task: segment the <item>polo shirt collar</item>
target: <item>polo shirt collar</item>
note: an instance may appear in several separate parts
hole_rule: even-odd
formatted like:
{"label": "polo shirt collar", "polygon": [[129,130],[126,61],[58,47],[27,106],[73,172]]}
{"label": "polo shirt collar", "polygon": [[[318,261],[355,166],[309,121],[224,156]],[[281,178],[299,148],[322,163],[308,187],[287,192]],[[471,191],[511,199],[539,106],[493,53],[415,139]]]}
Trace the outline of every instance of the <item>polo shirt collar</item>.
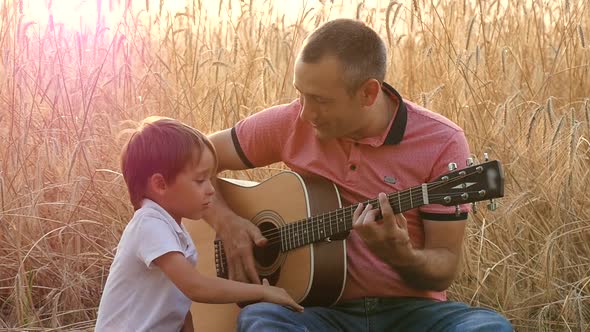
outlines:
{"label": "polo shirt collar", "polygon": [[402,140],[406,129],[407,121],[407,110],[406,105],[403,99],[399,93],[391,86],[383,81],[383,89],[390,97],[397,98],[399,102],[399,106],[392,123],[383,143],[385,145],[395,145],[400,144]]}
{"label": "polo shirt collar", "polygon": [[402,140],[405,132],[407,121],[407,108],[400,94],[391,86],[383,81],[382,90],[392,99],[397,99],[399,102],[399,106],[396,112],[394,109],[394,116],[387,127],[387,131],[378,136],[367,137],[353,142],[369,145],[374,147],[378,147],[382,145],[398,145]]}
{"label": "polo shirt collar", "polygon": [[177,233],[183,233],[183,231],[181,227],[171,215],[163,208],[157,203],[149,199],[145,198],[142,202],[142,208],[148,208],[154,210],[160,214],[166,222],[172,226]]}

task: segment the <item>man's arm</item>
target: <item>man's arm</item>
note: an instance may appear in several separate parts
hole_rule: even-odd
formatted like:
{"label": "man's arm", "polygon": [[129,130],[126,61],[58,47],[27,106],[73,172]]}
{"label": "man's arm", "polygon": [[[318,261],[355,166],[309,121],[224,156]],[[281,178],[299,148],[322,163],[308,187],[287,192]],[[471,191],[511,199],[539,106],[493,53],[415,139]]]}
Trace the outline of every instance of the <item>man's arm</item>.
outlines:
{"label": "man's arm", "polygon": [[368,206],[363,208],[361,204],[354,213],[354,227],[360,236],[372,252],[396,270],[408,284],[420,289],[441,291],[446,289],[450,286],[458,271],[466,221],[447,221],[443,222],[431,221],[424,221],[425,242],[423,248],[414,248],[410,240],[406,220],[402,214],[394,214],[385,194],[381,193],[379,199],[383,220],[375,222],[375,218],[379,211]]}
{"label": "man's arm", "polygon": [[185,318],[185,321],[182,329],[181,332],[194,332],[194,328],[193,324],[191,311],[189,310]]}
{"label": "man's arm", "polygon": [[[255,268],[253,253],[253,244],[260,246],[264,246],[267,240],[262,235],[257,227],[247,220],[235,214],[226,203],[218,188],[217,181],[213,181],[216,191],[214,203],[204,215],[204,219],[216,232],[224,243],[224,247],[227,258],[230,279],[235,280],[260,284],[259,278]],[[218,172],[225,170],[240,170],[248,168],[241,159],[234,145],[231,134],[231,129],[227,129],[208,136],[216,149],[218,160]]]}

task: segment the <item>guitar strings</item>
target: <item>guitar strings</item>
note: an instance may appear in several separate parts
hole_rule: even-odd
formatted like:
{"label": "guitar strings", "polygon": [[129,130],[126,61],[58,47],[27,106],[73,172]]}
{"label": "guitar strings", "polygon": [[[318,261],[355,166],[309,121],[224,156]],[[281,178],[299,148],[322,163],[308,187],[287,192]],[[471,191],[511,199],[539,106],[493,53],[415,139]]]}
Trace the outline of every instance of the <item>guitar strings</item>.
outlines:
{"label": "guitar strings", "polygon": [[[326,224],[331,233],[333,230],[333,218],[340,219],[347,219],[342,222],[344,230],[346,229],[347,223],[352,224],[353,220],[348,220],[355,214],[351,207],[357,208],[355,206],[349,206],[342,209],[343,212],[331,212],[293,222],[283,226],[262,232],[262,235],[268,240],[267,245],[273,245],[281,242],[281,232],[288,236],[284,240],[291,246],[292,243],[295,247],[309,243],[309,239],[319,240],[323,238],[319,231],[326,231]],[[447,196],[443,194],[437,194],[430,197],[438,198]],[[404,199],[403,202],[407,203],[414,199]],[[412,198],[421,198],[421,194],[414,197]],[[316,239],[316,234],[321,235]],[[338,234],[337,231],[331,234]],[[294,231],[296,236],[292,236]],[[290,229],[284,228],[289,226]],[[301,231],[305,231],[302,235]],[[327,217],[328,221],[325,220]]]}
{"label": "guitar strings", "polygon": [[[282,243],[281,237],[281,233],[285,233],[286,237],[283,241],[289,244],[288,247],[296,247],[310,243],[310,239],[319,240],[330,236],[320,236],[316,239],[315,234],[318,234],[327,228],[332,231],[334,227],[331,220],[327,221],[318,216],[308,219],[302,220],[282,226],[282,227],[262,232],[262,235],[268,240],[267,245],[272,245]],[[347,224],[353,224],[352,220],[353,212],[343,212],[335,217],[339,219],[343,218],[347,220],[342,221],[344,231],[340,232],[333,232],[332,235],[336,235],[352,229],[350,226],[347,230]],[[298,225],[297,223],[309,220],[307,223]],[[290,227],[290,229],[285,229],[285,227]],[[326,223],[330,224],[326,227]],[[300,232],[304,230],[304,234]],[[331,219],[333,217],[326,217]]]}
{"label": "guitar strings", "polygon": [[[292,225],[302,224],[302,227],[300,228],[312,229],[312,237],[314,229],[319,231],[322,226],[325,230],[325,223],[323,219],[327,217],[331,220],[327,223],[331,224],[334,213],[337,218],[343,218],[348,219],[353,217],[357,204],[348,206],[344,207],[337,210],[326,212],[316,216],[298,220],[283,226],[262,232],[261,233],[268,240],[267,245],[282,244],[281,239],[281,233],[285,227],[297,228],[297,226],[292,227]],[[400,209],[402,204],[411,203],[415,198],[417,202],[422,197],[422,190],[416,188],[415,194],[409,189],[409,195],[404,195],[403,199],[399,197],[407,190],[397,193],[397,202]],[[428,189],[435,189],[449,183],[449,181],[436,181],[428,184]],[[227,261],[224,249],[220,250],[220,260],[224,268],[227,268]],[[288,246],[292,249],[305,245],[305,244],[294,243],[301,238],[287,238],[295,246]],[[369,204],[375,204],[379,207],[378,199],[373,199],[363,202],[363,205]],[[447,194],[428,194],[432,198],[441,198],[447,196]],[[392,203],[391,199],[395,199],[395,193],[388,195],[388,200]],[[462,178],[468,175],[464,175],[451,180],[451,183]],[[465,192],[469,194],[476,193],[476,191]],[[286,234],[294,229],[289,230],[284,230]],[[307,220],[312,220],[306,223],[307,227],[303,225]],[[220,242],[221,248],[223,249],[223,243]],[[309,233],[307,237],[309,242]],[[350,223],[354,222],[351,219]],[[339,211],[341,211],[341,216]]]}
{"label": "guitar strings", "polygon": [[[291,229],[286,229],[285,233],[291,232],[294,230],[298,232],[301,229],[309,230],[311,228],[312,232],[324,228],[325,230],[325,223],[323,219],[329,218],[330,220],[334,217],[339,218],[348,218],[352,216],[354,212],[353,209],[356,209],[356,204],[333,211],[328,212],[312,217],[295,221],[284,226],[263,232],[262,233],[269,241],[269,245],[271,240],[280,240],[280,234],[285,227],[291,227]],[[413,202],[414,201],[418,202],[422,197],[422,190],[417,190],[410,195],[404,195],[404,197],[400,199],[400,194],[404,192],[398,193],[397,201],[395,200],[395,196],[390,197],[390,202],[398,203],[398,206]],[[446,194],[434,194],[429,196],[432,198],[440,198],[448,195]],[[368,203],[379,205],[377,200],[373,199],[362,203],[365,205]],[[447,182],[438,181],[438,183],[432,182],[432,189],[436,189],[437,184],[446,184]],[[297,238],[290,238],[287,240],[296,241],[300,238],[299,237]],[[310,226],[303,225],[307,220]],[[341,216],[338,211],[343,211]],[[466,192],[469,193],[477,193],[475,192]],[[344,225],[346,228],[346,221]],[[330,221],[327,222],[331,225]]]}
{"label": "guitar strings", "polygon": [[[352,216],[357,205],[355,204],[333,211],[326,212],[322,214],[292,222],[284,226],[263,232],[261,234],[267,238],[281,232],[282,227],[293,227],[290,225],[295,225],[306,222],[306,221],[311,219],[310,223],[314,223],[313,219],[319,219],[332,218],[334,213],[338,217],[338,211],[343,211],[344,215],[341,217],[348,217]],[[397,193],[397,200],[395,200],[396,196],[390,196],[390,203],[399,203],[397,204],[401,209],[401,205],[405,205],[414,201],[418,202],[422,197],[422,190],[415,188],[417,189],[413,192],[406,190]],[[428,184],[433,187],[428,189],[435,189],[440,186],[448,183],[449,182],[438,181]],[[377,199],[373,199],[363,202],[363,205],[370,203],[377,206],[379,205]],[[433,194],[435,195],[428,195],[433,198],[438,198],[446,196],[446,194]],[[412,196],[407,195],[403,195],[403,199],[399,197],[406,192]],[[316,222],[320,227],[320,220]]]}

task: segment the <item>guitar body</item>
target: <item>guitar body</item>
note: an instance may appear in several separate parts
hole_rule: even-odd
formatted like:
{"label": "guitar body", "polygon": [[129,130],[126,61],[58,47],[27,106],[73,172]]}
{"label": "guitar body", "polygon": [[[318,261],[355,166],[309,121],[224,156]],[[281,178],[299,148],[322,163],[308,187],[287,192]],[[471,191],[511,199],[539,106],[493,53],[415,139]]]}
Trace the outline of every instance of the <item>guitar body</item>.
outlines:
{"label": "guitar body", "polygon": [[[319,213],[340,208],[341,204],[337,188],[329,181],[319,178],[304,178],[293,172],[285,171],[258,184],[251,182],[228,179],[220,179],[219,188],[227,202],[237,214],[258,224],[270,221],[278,223],[289,223]],[[295,300],[306,305],[313,302],[328,305],[335,303],[339,298],[344,288],[346,277],[346,248],[345,240],[334,240],[330,242],[324,241],[301,247],[280,255],[276,261],[283,264],[272,263],[272,268],[262,266],[264,277],[271,274],[269,281],[278,286],[285,288]],[[192,303],[191,310],[195,331],[235,331],[240,308],[235,304],[218,304]],[[216,253],[213,245],[216,238],[215,232],[203,221],[188,221],[184,223],[191,236],[199,254],[197,269],[204,275],[213,276],[220,275],[215,257]]]}
{"label": "guitar body", "polygon": [[[245,183],[239,180],[219,180],[219,188],[228,204],[236,213],[255,224],[269,241],[264,248],[255,248],[256,267],[260,277],[268,279],[271,284],[284,288],[298,302],[305,306],[330,306],[339,300],[345,287],[347,264],[345,234],[353,228],[353,215],[356,205],[342,206],[337,188],[330,182],[319,177],[305,178],[293,172],[285,171],[260,183]],[[429,182],[397,192],[387,194],[389,204],[396,214],[430,204],[440,204],[446,206],[456,206],[457,212],[461,204],[490,200],[488,208],[495,209],[495,203],[491,200],[504,196],[504,175],[500,161],[487,161],[482,164],[472,165],[472,161],[468,160],[469,167],[457,171],[454,163],[449,164],[451,171]],[[217,239],[209,226],[203,222],[188,223],[186,226],[200,254],[197,267],[202,274],[227,277],[228,271],[223,242]],[[236,329],[236,318],[240,308],[234,304],[217,305],[194,303],[191,309],[196,330],[215,331],[228,331]],[[362,203],[380,207],[377,198]]]}
{"label": "guitar body", "polygon": [[[311,216],[337,209],[342,206],[336,186],[323,178],[305,178],[293,172],[285,171],[255,186],[245,186],[225,180],[219,182],[219,188],[229,206],[239,215],[251,221],[261,229],[263,234],[277,234],[277,228]],[[342,240],[323,241],[307,245],[282,253],[279,243],[270,241],[265,248],[255,250],[256,266],[261,278],[267,278],[271,284],[284,288],[299,303],[306,305],[317,305],[328,306],[336,303],[341,296],[345,285],[346,275],[346,242]]]}

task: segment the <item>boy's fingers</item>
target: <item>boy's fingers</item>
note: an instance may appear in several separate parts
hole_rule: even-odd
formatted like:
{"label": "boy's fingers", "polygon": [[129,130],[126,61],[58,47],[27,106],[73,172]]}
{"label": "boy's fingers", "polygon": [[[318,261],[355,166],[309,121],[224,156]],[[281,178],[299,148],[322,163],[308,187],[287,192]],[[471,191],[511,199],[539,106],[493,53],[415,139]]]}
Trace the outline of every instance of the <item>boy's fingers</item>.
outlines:
{"label": "boy's fingers", "polygon": [[298,304],[295,304],[295,305],[294,309],[299,312],[303,312],[304,311],[304,307]]}

